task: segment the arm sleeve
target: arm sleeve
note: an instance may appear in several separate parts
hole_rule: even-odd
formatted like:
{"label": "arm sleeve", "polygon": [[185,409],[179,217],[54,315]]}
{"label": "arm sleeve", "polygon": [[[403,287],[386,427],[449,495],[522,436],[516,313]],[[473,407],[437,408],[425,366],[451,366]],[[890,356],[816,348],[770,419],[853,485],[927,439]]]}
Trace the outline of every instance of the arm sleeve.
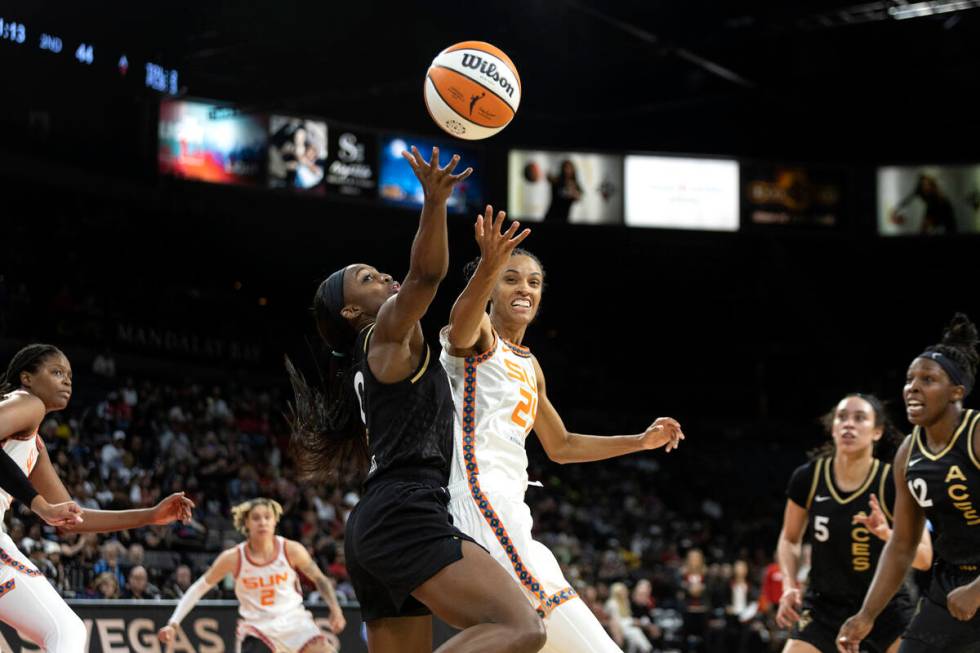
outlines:
{"label": "arm sleeve", "polygon": [[213,585],[208,583],[203,575],[196,582],[191,585],[180,600],[169,620],[167,624],[179,624],[182,620],[193,608],[200,599],[210,591]]}
{"label": "arm sleeve", "polygon": [[0,447],[0,488],[30,508],[32,501],[39,494],[22,470],[10,456]]}
{"label": "arm sleeve", "polygon": [[808,507],[815,469],[815,465],[811,462],[798,467],[792,474],[787,487],[787,497],[803,509]]}

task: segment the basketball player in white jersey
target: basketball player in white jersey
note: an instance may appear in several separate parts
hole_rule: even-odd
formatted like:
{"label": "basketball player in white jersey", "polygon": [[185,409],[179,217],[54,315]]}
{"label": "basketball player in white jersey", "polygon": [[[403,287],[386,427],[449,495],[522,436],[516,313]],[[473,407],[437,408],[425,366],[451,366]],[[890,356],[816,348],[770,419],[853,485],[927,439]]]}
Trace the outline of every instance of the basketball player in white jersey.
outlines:
{"label": "basketball player in white jersey", "polygon": [[304,606],[298,571],[313,581],[330,610],[330,627],[337,634],[345,627],[345,620],[331,583],[318,567],[302,544],[276,535],[275,530],[282,513],[282,507],[278,502],[265,498],[256,498],[236,506],[232,511],[235,527],[247,540],[221,553],[206,573],[191,586],[180,600],[166,626],[157,631],[159,639],[164,642],[174,641],[179,623],[211,588],[229,574],[235,577],[235,592],[240,604],[236,651],[240,653],[333,653],[334,648],[316,624],[311,613]]}
{"label": "basketball player in white jersey", "polygon": [[550,459],[563,463],[594,461],[665,446],[670,452],[684,437],[679,424],[671,418],[659,418],[643,434],[602,437],[569,433],[545,393],[545,377],[536,359],[521,343],[540,303],[545,274],[539,261],[530,253],[516,247],[531,231],[517,233],[519,222],[501,234],[504,212],[494,220],[491,206],[478,218],[474,230],[482,254],[442,333],[443,352],[440,358],[450,378],[456,409],[455,449],[450,482],[450,510],[456,526],[482,544],[512,575],[546,623],[547,642],[542,651],[557,653],[614,652],[620,651],[564,577],[552,552],[531,537],[532,517],[523,497],[528,483],[525,438],[533,428]]}
{"label": "basketball player in white jersey", "polygon": [[[0,382],[0,440],[3,454],[16,465],[13,472],[28,479],[28,489],[36,498],[0,491],[0,524],[14,497],[36,508],[40,500],[59,505],[73,504],[51,461],[37,428],[46,415],[66,408],[72,393],[70,362],[59,349],[51,345],[32,344],[16,352]],[[18,631],[24,639],[34,642],[48,653],[81,653],[88,650],[86,627],[28,557],[18,550],[15,542],[4,532],[0,534],[0,619]],[[135,510],[111,511],[80,509],[72,521],[59,524],[65,530],[80,532],[108,532],[189,519],[194,504],[180,492],[168,497],[152,508]],[[13,479],[6,477],[4,487]]]}

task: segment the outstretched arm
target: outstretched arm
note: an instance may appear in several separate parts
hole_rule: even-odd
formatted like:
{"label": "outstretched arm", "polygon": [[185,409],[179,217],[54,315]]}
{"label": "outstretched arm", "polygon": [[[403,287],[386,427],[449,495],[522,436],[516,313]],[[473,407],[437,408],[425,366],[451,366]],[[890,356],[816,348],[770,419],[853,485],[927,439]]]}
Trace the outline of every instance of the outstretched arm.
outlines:
{"label": "outstretched arm", "polygon": [[165,643],[173,641],[176,635],[176,629],[181,621],[193,608],[200,599],[215,585],[223,579],[226,575],[235,573],[239,562],[237,546],[222,552],[208,570],[196,581],[191,585],[180,600],[166,626],[158,630],[158,638]]}
{"label": "outstretched arm", "polygon": [[[184,521],[190,520],[194,503],[181,492],[170,495],[152,508],[125,510],[94,510],[82,508],[80,512],[81,522],[63,526],[63,530],[77,532],[112,532],[152,525],[163,525],[177,520]],[[40,448],[38,460],[30,476],[30,481],[36,489],[47,501],[57,504],[70,501],[71,497],[54,468],[46,448]]]}
{"label": "outstretched arm", "polygon": [[409,271],[398,293],[383,305],[378,315],[373,339],[374,343],[404,343],[418,328],[417,323],[426,312],[448,270],[447,202],[456,184],[465,179],[472,173],[472,168],[468,168],[458,175],[451,174],[460,160],[455,154],[447,166],[439,168],[439,149],[434,147],[430,162],[426,162],[413,145],[411,154],[403,153],[423,187],[425,197],[417,232],[412,246]]}
{"label": "outstretched arm", "polygon": [[676,448],[685,437],[678,422],[671,418],[658,418],[645,432],[633,435],[603,436],[585,435],[568,432],[561,418],[547,397],[544,374],[536,358],[532,358],[537,377],[538,411],[533,427],[549,458],[561,464],[568,463],[598,461],[636,452],[655,449],[665,445],[668,452]]}
{"label": "outstretched arm", "polygon": [[493,342],[492,327],[486,309],[499,276],[515,249],[530,233],[530,228],[518,234],[519,222],[513,222],[505,233],[501,231],[506,214],[501,210],[494,219],[492,206],[487,205],[485,214],[477,217],[474,227],[475,237],[480,249],[481,255],[477,268],[451,310],[447,336],[451,347],[450,354],[459,355],[476,350],[481,352],[490,348]]}
{"label": "outstretched arm", "polygon": [[293,568],[302,573],[314,583],[329,609],[330,613],[329,619],[332,632],[339,634],[345,626],[346,622],[331,581],[323,574],[304,546],[292,540],[286,540],[286,547],[287,556]]}

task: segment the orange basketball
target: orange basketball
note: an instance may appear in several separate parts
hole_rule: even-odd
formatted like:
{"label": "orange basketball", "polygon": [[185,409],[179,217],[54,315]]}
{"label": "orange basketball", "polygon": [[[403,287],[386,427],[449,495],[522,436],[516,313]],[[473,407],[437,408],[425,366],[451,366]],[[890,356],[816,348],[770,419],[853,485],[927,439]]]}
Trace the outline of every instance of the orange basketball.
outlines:
{"label": "orange basketball", "polygon": [[427,109],[435,122],[447,132],[462,139],[477,140],[489,137],[502,130],[513,118],[520,103],[521,93],[520,77],[512,61],[503,51],[488,43],[477,41],[465,41],[454,45],[440,52],[433,61],[426,76],[424,94]]}

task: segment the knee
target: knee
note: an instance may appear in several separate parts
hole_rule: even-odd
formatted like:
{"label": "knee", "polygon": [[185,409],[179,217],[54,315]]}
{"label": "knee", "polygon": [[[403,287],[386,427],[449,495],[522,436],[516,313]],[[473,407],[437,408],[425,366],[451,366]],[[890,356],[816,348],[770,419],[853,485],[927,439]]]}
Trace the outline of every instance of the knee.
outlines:
{"label": "knee", "polygon": [[524,619],[518,627],[513,629],[514,643],[513,650],[523,653],[535,653],[543,648],[546,642],[547,636],[543,620],[538,617],[536,613],[532,613],[534,618]]}

